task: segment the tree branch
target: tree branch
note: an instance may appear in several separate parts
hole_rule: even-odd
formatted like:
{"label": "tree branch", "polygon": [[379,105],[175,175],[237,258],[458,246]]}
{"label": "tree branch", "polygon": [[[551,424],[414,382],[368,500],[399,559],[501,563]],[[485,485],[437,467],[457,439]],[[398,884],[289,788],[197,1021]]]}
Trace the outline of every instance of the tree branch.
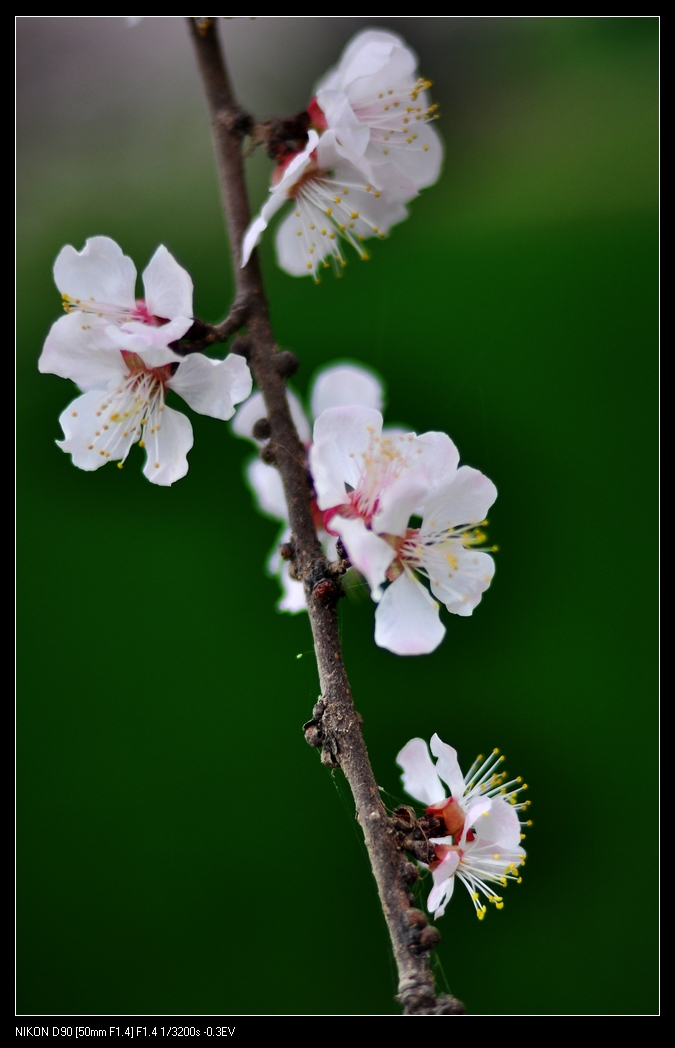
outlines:
{"label": "tree branch", "polygon": [[406,1014],[462,1014],[463,1006],[451,996],[436,995],[428,957],[440,937],[421,911],[415,908],[409,885],[418,877],[416,865],[408,861],[400,845],[400,835],[388,817],[370,764],[341,651],[336,604],[341,591],[334,566],[328,564],[318,539],[311,512],[312,487],[306,464],[306,452],[295,431],[287,400],[284,379],[289,372],[287,354],[277,354],[256,250],[245,268],[240,268],[240,245],[250,217],[243,170],[242,141],[252,126],[251,118],[240,108],[231,91],[215,22],[205,25],[192,18],[189,23],[209,109],[224,208],[227,220],[236,284],[236,302],[246,317],[246,356],[265,400],[270,435],[266,460],[274,462],[282,478],[293,538],[292,548],[285,551],[293,560],[296,576],[303,581],[316,653],[322,696],[306,729],[308,743],[322,747],[322,761],[330,767],[340,767],[350,784],[391,939],[399,977],[398,996]]}

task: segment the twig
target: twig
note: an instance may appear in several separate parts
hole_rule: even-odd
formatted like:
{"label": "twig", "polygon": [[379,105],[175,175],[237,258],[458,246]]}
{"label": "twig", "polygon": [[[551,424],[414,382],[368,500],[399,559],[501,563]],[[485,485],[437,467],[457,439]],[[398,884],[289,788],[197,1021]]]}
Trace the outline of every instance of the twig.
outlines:
{"label": "twig", "polygon": [[303,581],[316,654],[322,695],[306,728],[308,743],[322,747],[322,761],[330,767],[340,767],[350,785],[391,939],[399,977],[398,996],[406,1014],[462,1014],[463,1006],[451,996],[436,995],[428,957],[440,936],[414,904],[409,885],[417,878],[417,870],[400,848],[399,835],[387,815],[370,763],[341,652],[336,604],[341,591],[334,566],[328,564],[318,539],[311,512],[312,484],[307,472],[305,450],[299,440],[290,413],[283,379],[289,372],[289,354],[277,354],[256,250],[245,268],[240,269],[240,245],[250,217],[243,170],[242,141],[252,126],[251,118],[239,107],[231,91],[215,23],[205,26],[190,18],[190,28],[209,108],[224,209],[227,219],[236,285],[236,301],[246,316],[246,356],[265,400],[269,430],[266,460],[274,462],[282,478],[293,539],[287,555],[292,558],[296,577]]}

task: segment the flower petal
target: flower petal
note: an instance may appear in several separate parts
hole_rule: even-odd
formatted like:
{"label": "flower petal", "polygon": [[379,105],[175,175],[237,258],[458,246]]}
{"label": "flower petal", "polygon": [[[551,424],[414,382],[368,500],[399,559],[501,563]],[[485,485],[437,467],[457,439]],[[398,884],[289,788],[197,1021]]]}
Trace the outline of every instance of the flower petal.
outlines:
{"label": "flower petal", "polygon": [[71,454],[73,465],[86,471],[96,470],[110,460],[125,459],[132,444],[138,440],[141,434],[140,425],[133,426],[126,419],[115,423],[104,416],[104,408],[109,398],[106,392],[99,390],[86,392],[71,403],[60,416],[59,421],[64,433],[64,439],[56,442],[63,451]]}
{"label": "flower petal", "polygon": [[430,748],[433,755],[437,758],[436,771],[449,788],[453,798],[459,802],[464,795],[465,783],[457,758],[457,751],[451,746],[441,740],[437,733],[431,737]]}
{"label": "flower petal", "polygon": [[278,611],[285,611],[292,614],[307,610],[303,584],[290,576],[290,563],[282,559],[279,551],[280,545],[290,539],[290,529],[285,529],[277,541],[268,561],[268,572],[277,577],[282,589],[282,596],[277,605]]}
{"label": "flower petal", "polygon": [[370,141],[370,130],[368,126],[360,121],[352,108],[346,94],[342,90],[328,89],[321,91],[317,98],[317,102],[324,113],[327,124],[335,133],[338,141],[346,157],[356,162],[363,157]]}
{"label": "flower petal", "polygon": [[479,836],[509,849],[517,849],[520,845],[520,823],[516,808],[500,797],[496,797],[492,801],[490,808],[486,815],[480,818],[476,827]]}
{"label": "flower petal", "polygon": [[288,514],[281,477],[278,471],[274,466],[268,465],[259,459],[254,459],[246,466],[246,474],[247,480],[254,494],[260,510],[267,515],[277,520],[288,521]]}
{"label": "flower petal", "polygon": [[251,393],[252,379],[247,363],[241,355],[230,354],[223,360],[215,360],[207,357],[200,353],[194,353],[184,357],[173,377],[167,382],[167,386],[179,394],[194,411],[216,418],[224,420],[231,418],[235,412],[235,404],[245,399]]}
{"label": "flower petal", "polygon": [[105,390],[111,381],[115,381],[127,372],[127,368],[119,348],[107,335],[105,326],[91,324],[88,317],[79,311],[62,317],[52,325],[38,363],[38,368],[41,373],[55,374],[63,378],[72,379],[84,391],[95,389]]}
{"label": "flower petal", "polygon": [[319,372],[314,381],[310,400],[312,417],[317,418],[327,408],[358,405],[381,411],[383,404],[383,388],[381,380],[368,370],[358,365],[346,363],[331,366]]}
{"label": "flower petal", "polygon": [[260,213],[250,224],[243,237],[241,251],[241,269],[247,264],[254,249],[258,244],[273,215],[289,200],[288,192],[298,180],[312,161],[311,155],[317,144],[320,136],[314,131],[310,129],[306,147],[289,162],[279,183],[271,188],[269,198],[263,206]]}
{"label": "flower petal", "polygon": [[[154,326],[138,321],[128,321],[118,328],[111,325],[106,329],[108,336],[122,348],[128,351],[143,354],[144,348],[155,347],[166,350],[169,344],[179,339],[187,332],[192,322],[189,317],[177,317],[161,326]],[[176,360],[184,359],[178,355],[174,354]]]}
{"label": "flower petal", "polygon": [[437,550],[435,556],[430,555],[424,564],[433,594],[442,601],[450,612],[465,617],[470,616],[481,600],[483,593],[489,586],[495,571],[494,559],[488,554],[478,550],[466,549],[457,542],[443,552]]}
{"label": "flower petal", "polygon": [[[346,47],[335,71],[339,85],[343,88],[353,84],[355,92],[371,94],[373,90],[371,78],[383,72],[388,76],[392,73],[398,77],[409,77],[414,75],[416,66],[416,58],[400,37],[393,33],[377,30],[365,30],[357,35]],[[392,58],[400,52],[400,56],[395,70],[391,68]],[[392,85],[387,80],[384,90]],[[382,88],[377,84],[378,91]],[[324,80],[323,87],[327,86]]]}
{"label": "flower petal", "polygon": [[121,248],[109,237],[99,236],[88,239],[82,251],[78,252],[70,245],[65,246],[58,255],[54,267],[54,278],[59,291],[75,301],[104,303],[118,306],[124,309],[132,309],[135,305],[136,269],[131,259],[124,255]]}
{"label": "flower petal", "polygon": [[426,742],[420,738],[415,738],[406,744],[396,757],[396,761],[403,769],[402,779],[404,788],[409,795],[427,806],[433,805],[445,799],[446,795],[435,766],[432,762]]}
{"label": "flower petal", "polygon": [[[257,446],[261,446],[265,442],[253,437],[253,427],[257,421],[266,417],[267,413],[262,393],[256,392],[239,408],[232,422],[232,430],[238,436],[252,441]],[[307,446],[311,439],[311,429],[303,408],[298,398],[291,389],[287,389],[287,394],[291,415],[301,442]]]}
{"label": "flower petal", "polygon": [[312,242],[311,250],[313,262],[308,266],[308,252],[311,248],[305,243],[307,234],[303,232],[302,227],[307,225],[307,220],[303,221],[302,212],[300,220],[295,212],[299,209],[293,208],[280,224],[276,232],[275,243],[278,265],[291,276],[306,276],[331,253],[331,241],[326,237]]}
{"label": "flower petal", "polygon": [[[378,510],[373,518],[372,527],[379,533],[383,533],[399,536],[404,536],[411,516],[427,494],[429,489],[428,479],[425,474],[413,473],[406,474],[383,491],[379,501]],[[413,458],[413,469],[416,464]]]}
{"label": "flower petal", "polygon": [[437,485],[450,482],[454,478],[459,461],[459,453],[454,443],[446,433],[431,431],[418,435],[421,450],[417,464],[417,468],[425,471],[429,481]]}
{"label": "flower petal", "polygon": [[373,600],[378,601],[382,594],[381,586],[386,577],[386,571],[394,558],[395,552],[391,546],[367,528],[361,519],[347,518],[336,515],[331,519],[330,528],[340,535],[353,565],[364,575],[370,586]]}
{"label": "flower petal", "polygon": [[[434,184],[439,178],[443,161],[443,143],[431,123],[425,122],[415,126],[415,140],[410,144],[404,138],[395,149],[396,143],[391,144],[385,157],[380,145],[372,142],[365,153],[365,158],[373,167],[373,176],[376,180],[380,178],[380,166],[385,158],[419,190]],[[422,96],[418,96],[418,102],[423,108],[427,105]]]}
{"label": "flower petal", "polygon": [[161,427],[154,434],[150,434],[147,429],[144,435],[147,457],[143,472],[151,482],[164,486],[169,486],[186,475],[188,469],[187,454],[193,445],[193,430],[190,422],[184,414],[165,406],[162,415]]}
{"label": "flower petal", "polygon": [[151,315],[169,320],[179,317],[193,318],[193,282],[186,270],[181,266],[164,246],[160,244],[143,274],[146,307]]}
{"label": "flower petal", "polygon": [[480,524],[484,519],[489,509],[497,497],[496,486],[481,472],[468,466],[461,466],[446,483],[439,483],[436,490],[426,503],[424,509],[424,517],[421,528],[421,535],[434,531],[441,531],[468,524]]}
{"label": "flower petal", "polygon": [[426,654],[435,650],[441,642],[446,632],[438,613],[438,605],[429,595],[424,587],[407,570],[388,587],[379,603],[375,613],[375,644],[400,655]]}
{"label": "flower petal", "polygon": [[455,880],[454,875],[460,863],[460,857],[458,851],[450,850],[446,854],[439,866],[435,868],[432,874],[434,882],[434,886],[428,898],[427,905],[428,910],[434,913],[434,918],[439,918],[443,915],[453,893]]}
{"label": "flower petal", "polygon": [[310,464],[315,486],[319,508],[325,510],[349,501],[344,484],[356,489],[361,476],[363,459],[371,442],[380,436],[382,429],[382,415],[374,409],[356,406],[331,408],[323,412],[316,421],[314,427],[314,443],[310,449]]}

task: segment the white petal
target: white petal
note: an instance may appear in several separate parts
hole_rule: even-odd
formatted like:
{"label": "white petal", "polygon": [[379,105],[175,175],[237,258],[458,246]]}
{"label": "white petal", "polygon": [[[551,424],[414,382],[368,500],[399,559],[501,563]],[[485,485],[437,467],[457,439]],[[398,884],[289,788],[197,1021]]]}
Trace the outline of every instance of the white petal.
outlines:
{"label": "white petal", "polygon": [[[171,343],[181,338],[187,332],[193,321],[187,317],[177,317],[163,325],[154,326],[138,321],[126,321],[119,329],[111,325],[106,329],[108,334],[120,347],[132,352],[143,353],[144,348],[149,347],[165,348]],[[177,354],[176,359],[181,359]]]}
{"label": "white petal", "polygon": [[92,390],[73,401],[60,416],[59,421],[64,433],[64,440],[56,442],[64,452],[71,454],[73,464],[84,471],[94,471],[110,460],[117,460],[125,458],[132,444],[140,438],[140,426],[133,426],[124,420],[114,424],[105,414],[102,407],[108,400],[106,393],[99,390]]}
{"label": "white petal", "polygon": [[143,274],[146,307],[151,315],[169,320],[179,317],[193,318],[193,282],[186,270],[179,265],[164,245],[159,246]]}
{"label": "white petal", "polygon": [[344,518],[340,516],[334,516],[330,523],[331,530],[337,532],[342,539],[352,564],[364,575],[370,586],[373,600],[378,601],[382,594],[381,586],[386,577],[386,571],[396,554],[391,546],[368,529],[360,519]]}
{"label": "white petal", "polygon": [[315,149],[319,141],[319,136],[315,130],[308,131],[308,137],[306,145],[302,151],[295,155],[285,168],[283,175],[281,179],[274,188],[274,192],[281,191],[286,192],[294,186],[304,173],[311,160],[311,155]]}
{"label": "white petal", "polygon": [[128,370],[118,347],[106,334],[107,324],[90,323],[91,318],[80,312],[75,312],[62,317],[52,325],[38,363],[38,368],[41,373],[55,374],[63,378],[72,379],[83,390],[106,389],[110,382],[123,376]]}
{"label": "white petal", "polygon": [[335,132],[338,141],[348,159],[352,159],[357,162],[364,154],[370,142],[370,131],[367,125],[359,121],[351,106],[345,93],[340,90],[329,90],[321,90],[317,96],[317,101],[325,116],[328,127]]}
{"label": "white petal", "polygon": [[426,654],[435,650],[441,642],[446,631],[440,620],[437,603],[431,598],[424,587],[409,572],[405,572],[388,587],[379,603],[375,613],[375,644],[400,655]]}
{"label": "white petal", "polygon": [[282,589],[282,596],[277,605],[278,611],[285,611],[293,614],[307,610],[303,584],[290,576],[290,564],[281,558],[279,548],[281,544],[288,541],[290,537],[290,530],[285,530],[280,536],[270,556],[268,563],[268,572],[277,577]]}
{"label": "white petal", "polygon": [[469,830],[473,829],[477,839],[480,838],[490,839],[488,834],[485,833],[485,828],[493,802],[490,798],[485,797],[473,801],[466,807],[465,814],[465,823],[461,840],[464,845]]}
{"label": "white petal", "polygon": [[431,752],[437,758],[436,771],[449,788],[453,798],[459,802],[463,796],[466,787],[457,758],[457,751],[451,746],[443,742],[438,735],[433,734],[430,744]]}
{"label": "white petal", "polygon": [[434,912],[435,919],[443,916],[446,907],[450,900],[454,890],[454,875],[460,863],[460,857],[457,851],[452,850],[446,853],[442,861],[432,874],[434,882],[434,886],[428,898],[427,905],[429,911]]}
{"label": "white petal", "polygon": [[[413,76],[416,65],[416,58],[412,52],[396,34],[377,30],[365,30],[350,41],[342,55],[338,67],[343,88],[354,85],[354,90],[361,89],[361,93],[372,93],[371,78],[383,71],[392,81],[387,80],[385,90],[394,85],[390,73],[399,76]],[[392,59],[400,52],[401,56],[397,70],[392,70]]]}
{"label": "white petal", "polygon": [[315,131],[309,130],[307,145],[304,150],[293,158],[288,165],[280,182],[270,189],[270,196],[263,206],[260,213],[250,224],[243,237],[241,252],[242,257],[241,264],[242,269],[248,262],[252,252],[259,242],[272,217],[289,199],[288,192],[302,175],[311,162],[311,154],[315,148],[319,138]]}
{"label": "white petal", "polygon": [[164,345],[150,343],[145,345],[142,341],[135,343],[132,336],[132,342],[126,342],[126,333],[117,328],[111,327],[107,330],[109,337],[126,349],[133,345],[133,350],[142,360],[148,369],[162,367],[166,365],[180,363],[183,359],[171,349]]}
{"label": "white petal", "polygon": [[254,438],[252,433],[253,427],[257,421],[266,417],[266,410],[262,393],[257,391],[242,405],[236,413],[231,424],[232,431],[241,438],[252,440],[257,446],[263,442]]}
{"label": "white petal", "polygon": [[184,476],[188,470],[187,455],[193,444],[193,433],[191,423],[184,414],[165,406],[162,414],[160,431],[151,435],[147,428],[144,435],[147,457],[143,472],[150,481],[159,485],[168,486]]}
{"label": "white petal", "polygon": [[443,160],[443,146],[440,137],[430,122],[420,123],[415,126],[415,138],[410,144],[404,139],[392,145],[384,157],[380,144],[371,143],[365,153],[365,159],[373,165],[373,173],[376,180],[379,176],[379,166],[385,159],[394,165],[398,171],[414,184],[418,190],[434,184],[439,178]]}
{"label": "white petal", "polygon": [[251,374],[244,358],[235,354],[230,354],[222,361],[209,358],[198,352],[184,357],[173,377],[167,382],[167,386],[177,392],[194,411],[216,418],[225,420],[231,418],[235,411],[235,404],[243,400],[250,394],[252,386]]}
{"label": "white petal", "polygon": [[[239,408],[232,423],[232,430],[237,436],[250,440],[259,447],[265,442],[253,437],[253,427],[257,421],[267,417],[267,412],[262,393],[256,392]],[[301,403],[296,395],[291,389],[287,387],[287,395],[291,416],[295,425],[299,438],[305,446],[309,445],[311,438],[311,428]]]}
{"label": "white petal", "polygon": [[[331,253],[331,242],[327,237],[319,238],[310,245],[307,239],[307,233],[302,228],[308,224],[297,217],[296,211],[300,209],[302,214],[303,205],[292,209],[286,217],[280,224],[276,232],[275,243],[278,265],[291,276],[305,276],[314,271],[315,267]],[[314,247],[311,258],[309,254],[310,246]]]}
{"label": "white petal", "polygon": [[380,436],[382,429],[382,415],[374,409],[356,406],[331,408],[323,412],[317,419],[314,426],[314,443],[310,449],[310,462],[319,508],[326,509],[348,502],[345,483],[356,489],[361,477],[363,458],[371,442]]}
{"label": "white petal", "polygon": [[[427,494],[429,487],[426,475],[412,474],[404,474],[400,479],[384,490],[379,502],[378,512],[374,515],[372,525],[374,530],[382,534],[404,536],[411,516]],[[413,468],[416,463],[413,458]]]}
{"label": "white petal", "polygon": [[128,309],[135,307],[136,269],[131,259],[124,255],[120,247],[110,237],[98,236],[87,240],[84,249],[79,253],[70,245],[65,246],[61,251],[54,265],[54,280],[60,292],[76,301],[106,303]]}
{"label": "white petal", "polygon": [[[335,133],[329,130],[322,135],[316,152],[319,168],[332,171],[334,181],[346,183],[350,188],[350,204],[370,225],[356,221],[352,229],[356,235],[373,236],[373,224],[385,233],[392,225],[407,217],[407,211],[403,205],[418,195],[417,186],[393,164],[385,162],[375,167],[345,150],[337,140]],[[368,190],[369,185],[375,189]]]}
{"label": "white petal", "polygon": [[421,452],[418,461],[418,468],[425,470],[430,481],[437,485],[449,482],[454,479],[459,461],[459,453],[451,438],[444,433],[432,431],[418,435]]}
{"label": "white petal", "polygon": [[321,413],[329,408],[347,406],[362,406],[381,411],[383,406],[383,386],[381,380],[374,374],[359,365],[345,363],[331,366],[319,372],[314,380],[311,396],[311,413],[313,418],[317,418]]}
{"label": "white petal", "polygon": [[437,556],[424,563],[429,576],[431,590],[444,604],[451,613],[466,617],[470,615],[480,602],[483,593],[489,586],[495,571],[494,559],[488,554],[478,550],[464,549],[458,541],[455,548]]}
{"label": "white petal", "polygon": [[478,820],[476,825],[477,835],[495,843],[504,848],[515,849],[520,846],[520,823],[516,808],[507,801],[499,797],[495,797],[487,814]]}
{"label": "white petal", "polygon": [[246,466],[246,474],[248,482],[256,498],[259,507],[262,512],[277,520],[288,521],[288,514],[282,482],[278,469],[265,463],[259,459],[254,459]]}
{"label": "white petal", "polygon": [[270,197],[261,210],[260,214],[252,221],[245,233],[242,241],[240,269],[246,266],[254,249],[259,244],[263,234],[274,214],[288,202],[286,194],[275,189]]}
{"label": "white petal", "polygon": [[482,522],[497,496],[496,487],[484,474],[468,466],[461,466],[446,484],[438,485],[424,507],[424,517],[421,529],[422,535],[468,524],[478,524]]}
{"label": "white petal", "polygon": [[396,757],[397,763],[402,767],[404,772],[402,779],[404,788],[409,795],[427,806],[433,805],[445,799],[446,795],[436,769],[431,759],[426,742],[420,738],[415,738],[406,744]]}

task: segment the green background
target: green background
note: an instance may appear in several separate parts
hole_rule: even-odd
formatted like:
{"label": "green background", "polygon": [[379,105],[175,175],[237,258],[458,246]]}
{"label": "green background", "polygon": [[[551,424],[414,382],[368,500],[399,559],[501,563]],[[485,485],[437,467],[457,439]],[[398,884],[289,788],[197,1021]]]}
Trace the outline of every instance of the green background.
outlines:
{"label": "green background", "polygon": [[[301,358],[295,386],[303,395],[316,368],[335,359],[356,358],[379,370],[388,385],[387,420],[451,433],[465,462],[486,472],[500,490],[488,531],[499,547],[495,582],[472,618],[445,616],[447,639],[429,658],[400,658],[373,646],[373,605],[363,597],[340,606],[345,655],[377,779],[390,805],[404,800],[394,756],[410,737],[438,733],[458,749],[462,766],[495,745],[530,785],[533,821],[523,885],[508,888],[505,908],[479,923],[461,885],[439,926],[438,975],[474,1014],[650,1014],[656,1010],[655,420],[657,320],[656,131],[658,21],[654,18],[240,19],[222,25],[235,87],[258,117],[297,112],[354,31],[368,26],[393,27],[414,47],[439,105],[446,155],[442,180],[412,203],[410,216],[363,264],[352,256],[341,280],[292,279],[275,267],[271,235],[261,254],[278,342]],[[385,928],[344,781],[325,770],[300,733],[319,691],[307,619],[276,614],[277,584],[261,572],[277,527],[257,514],[240,476],[251,451],[216,420],[190,414],[196,435],[187,477],[168,490],[151,486],[141,474],[142,454],[135,448],[124,470],[78,471],[56,446],[59,413],[77,393],[72,383],[36,373],[42,342],[61,308],[50,270],[61,245],[107,233],[143,268],[161,241],[193,275],[197,315],[217,321],[229,306],[232,282],[203,100],[185,27],[179,19],[148,19],[132,30],[119,18],[23,18],[19,18],[19,396],[18,1012],[27,1013],[397,1013],[395,976]],[[262,202],[271,165],[261,153],[250,164],[253,208]]]}

